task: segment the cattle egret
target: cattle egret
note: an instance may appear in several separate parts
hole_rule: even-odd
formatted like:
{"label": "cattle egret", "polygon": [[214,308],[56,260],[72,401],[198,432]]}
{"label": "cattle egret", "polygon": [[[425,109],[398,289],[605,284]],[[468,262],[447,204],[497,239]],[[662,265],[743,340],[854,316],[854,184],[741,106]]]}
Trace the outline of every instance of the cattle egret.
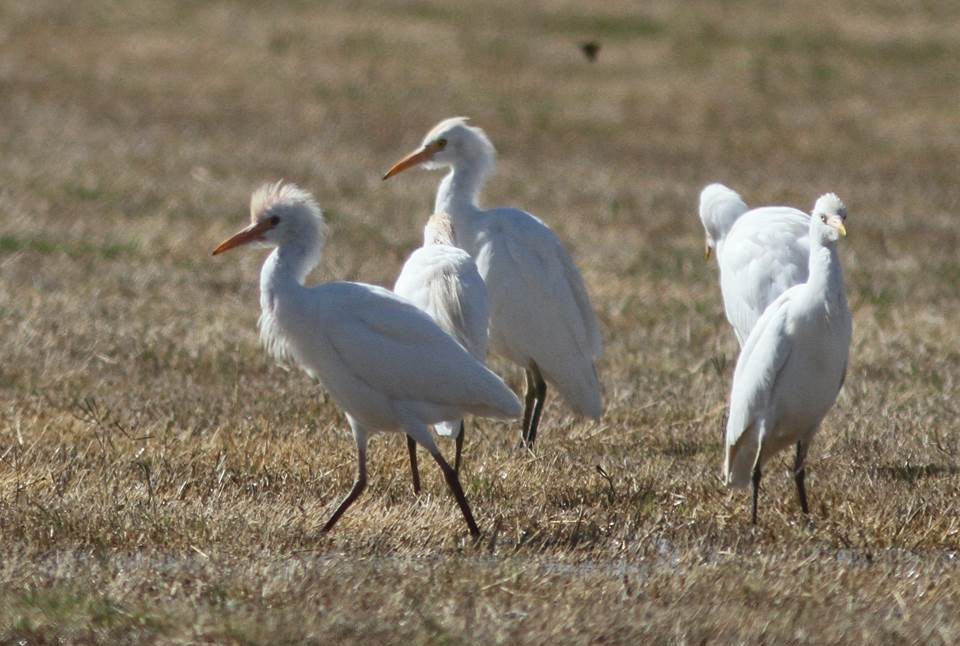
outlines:
{"label": "cattle egret", "polygon": [[450,118],[439,123],[426,136],[419,148],[393,166],[384,176],[384,180],[420,163],[430,169],[448,167],[451,171],[442,179],[436,197],[435,212],[446,212],[452,216],[457,246],[472,255],[486,284],[490,307],[490,350],[525,369],[527,384],[522,441],[529,448],[535,441],[548,383],[552,384],[577,414],[596,419],[602,414],[601,389],[596,367],[602,345],[599,326],[580,272],[556,235],[545,223],[529,213],[512,208],[480,209],[475,199],[495,163],[495,148],[481,129],[469,126],[464,118]]}
{"label": "cattle egret", "polygon": [[720,271],[721,291],[726,315],[742,348],[750,332],[767,307],[788,288],[806,281],[809,255],[809,216],[802,211],[788,207],[763,207],[750,210],[737,193],[721,184],[712,184],[703,189],[700,196],[699,212],[706,236],[705,252],[707,259],[715,250]]}
{"label": "cattle egret", "polygon": [[[452,219],[448,214],[438,213],[431,216],[424,230],[424,245],[414,251],[404,265],[394,287],[394,292],[408,300],[430,316],[441,328],[455,339],[479,362],[485,362],[488,342],[487,328],[489,317],[486,288],[474,261],[469,254],[455,246]],[[456,448],[454,470],[459,474],[464,433],[463,419],[438,423],[434,427],[439,435],[455,438]],[[416,454],[416,443],[408,436],[408,448],[415,492],[419,493],[420,486]]]}
{"label": "cattle egret", "polygon": [[852,325],[843,283],[843,276],[836,243],[845,234],[846,209],[837,196],[831,193],[818,198],[808,223],[810,248],[807,282],[789,288],[766,309],[747,339],[735,368],[726,433],[725,480],[729,486],[744,487],[752,481],[753,489],[752,521],[756,524],[761,468],[775,453],[796,443],[795,481],[802,511],[808,513],[804,481],[804,461],[810,443],[822,420],[834,404],[845,377],[852,331]]}
{"label": "cattle egret", "polygon": [[505,384],[443,331],[432,319],[409,302],[380,287],[352,282],[336,282],[306,287],[303,281],[320,260],[328,230],[313,196],[293,185],[280,183],[264,185],[251,198],[251,224],[215,248],[214,255],[251,242],[275,248],[262,266],[260,286],[262,311],[259,324],[261,341],[274,357],[292,359],[310,375],[320,380],[331,396],[345,411],[358,448],[358,476],[351,490],[322,529],[328,532],[366,486],[366,449],[369,436],[376,431],[404,432],[428,450],[440,467],[473,536],[480,535],[456,473],[442,457],[427,427],[468,414],[497,417],[519,417],[521,404]]}

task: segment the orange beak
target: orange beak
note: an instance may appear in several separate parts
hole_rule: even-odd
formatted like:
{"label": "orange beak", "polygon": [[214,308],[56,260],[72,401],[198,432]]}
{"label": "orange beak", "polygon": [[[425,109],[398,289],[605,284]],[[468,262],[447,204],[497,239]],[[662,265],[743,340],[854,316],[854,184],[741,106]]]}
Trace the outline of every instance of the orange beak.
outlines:
{"label": "orange beak", "polygon": [[382,179],[386,180],[399,173],[409,168],[432,158],[438,149],[435,145],[428,145],[412,153],[395,164],[386,172]]}
{"label": "orange beak", "polygon": [[211,255],[217,255],[239,246],[262,239],[262,234],[276,226],[269,220],[263,220],[247,227],[223,242],[214,249]]}

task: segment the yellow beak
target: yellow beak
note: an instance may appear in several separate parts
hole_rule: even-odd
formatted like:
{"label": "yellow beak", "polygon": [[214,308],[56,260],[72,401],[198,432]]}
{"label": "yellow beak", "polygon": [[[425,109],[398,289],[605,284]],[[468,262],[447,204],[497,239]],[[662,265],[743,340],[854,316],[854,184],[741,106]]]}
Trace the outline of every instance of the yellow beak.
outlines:
{"label": "yellow beak", "polygon": [[414,152],[402,159],[391,167],[385,174],[382,179],[386,180],[399,173],[405,170],[428,160],[433,157],[438,148],[429,144]]}
{"label": "yellow beak", "polygon": [[705,242],[704,257],[707,262],[711,258],[713,250],[708,240]]}
{"label": "yellow beak", "polygon": [[843,219],[837,216],[832,216],[828,218],[827,223],[828,224],[836,229],[840,233],[841,237],[846,237],[847,233],[843,220]]}
{"label": "yellow beak", "polygon": [[218,245],[211,254],[217,255],[239,246],[260,240],[263,234],[275,226],[268,220],[264,220],[253,224],[240,231]]}

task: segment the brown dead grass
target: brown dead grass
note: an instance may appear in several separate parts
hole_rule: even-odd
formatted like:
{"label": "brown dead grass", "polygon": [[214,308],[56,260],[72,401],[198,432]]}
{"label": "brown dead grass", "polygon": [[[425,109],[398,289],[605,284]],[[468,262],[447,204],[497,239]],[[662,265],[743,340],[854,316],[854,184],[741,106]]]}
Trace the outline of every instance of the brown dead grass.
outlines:
{"label": "brown dead grass", "polygon": [[[958,13],[953,3],[798,3],[775,9],[762,3],[577,3],[555,0],[533,3],[337,2],[265,8],[259,3],[0,3],[0,639],[42,642],[620,642],[956,642],[960,637],[960,439],[956,419],[960,358],[958,282]],[[327,210],[334,237],[317,279],[346,278],[389,285],[419,237],[439,176],[414,173],[383,184],[379,175],[443,116],[470,114],[500,148],[501,161],[484,201],[528,207],[556,228],[583,268],[604,325],[607,414],[599,425],[578,420],[551,399],[536,454],[516,453],[517,426],[481,421],[468,438],[464,483],[486,537],[473,547],[438,475],[428,468],[423,497],[412,496],[400,438],[379,436],[372,444],[370,489],[328,538],[317,531],[353,478],[354,449],[341,414],[305,376],[272,366],[256,343],[258,253],[211,259],[208,251],[243,222],[248,194],[259,182],[284,177],[313,190]],[[856,327],[848,385],[810,454],[811,519],[799,515],[785,459],[769,471],[759,527],[747,525],[747,497],[719,484],[723,408],[736,348],[722,315],[714,267],[703,264],[695,203],[700,186],[717,179],[741,189],[749,202],[809,205],[822,191],[837,191],[850,206],[850,237],[842,251]],[[587,64],[575,44],[591,37],[603,42],[598,64]]]}

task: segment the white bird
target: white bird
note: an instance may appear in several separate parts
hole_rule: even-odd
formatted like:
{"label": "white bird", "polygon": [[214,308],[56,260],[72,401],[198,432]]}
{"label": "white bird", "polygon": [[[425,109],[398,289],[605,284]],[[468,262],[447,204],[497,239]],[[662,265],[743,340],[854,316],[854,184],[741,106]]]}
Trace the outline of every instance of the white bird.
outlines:
{"label": "white bird", "polygon": [[[479,362],[485,362],[487,352],[489,311],[485,284],[472,258],[464,251],[456,247],[452,219],[447,213],[436,213],[430,217],[424,230],[424,245],[414,251],[405,263],[394,287],[394,292],[408,300],[430,316],[446,332],[455,339]],[[456,448],[454,470],[459,474],[465,423],[461,420],[440,422],[433,427],[439,435],[455,438]],[[413,439],[408,437],[408,446],[414,490],[419,493],[420,485],[416,454],[416,445]]]}
{"label": "white bird", "polygon": [[477,194],[494,166],[495,148],[481,129],[467,125],[465,118],[450,118],[441,122],[427,134],[420,148],[394,165],[384,176],[384,180],[420,163],[431,169],[449,167],[451,171],[440,181],[434,210],[452,215],[457,245],[473,257],[486,284],[490,306],[490,350],[525,369],[526,391],[522,442],[529,447],[535,441],[548,383],[552,384],[577,414],[596,419],[602,414],[602,398],[596,363],[603,352],[599,325],[580,273],[558,237],[544,222],[527,212],[510,208],[482,209],[477,206]]}
{"label": "white bird", "polygon": [[804,462],[809,445],[822,420],[835,402],[845,377],[853,326],[843,284],[842,270],[836,242],[845,235],[846,209],[838,197],[832,193],[821,196],[816,203],[808,224],[810,245],[808,280],[790,288],[768,307],[748,337],[735,367],[726,432],[725,481],[732,487],[744,487],[753,481],[753,520],[756,524],[758,495],[762,467],[773,455],[792,444],[796,444],[795,481],[802,510],[808,512],[804,481]]}
{"label": "white bird", "polygon": [[715,251],[720,272],[721,291],[727,319],[733,328],[739,344],[743,346],[752,329],[767,307],[788,288],[806,281],[809,252],[809,216],[796,208],[778,206],[749,209],[737,193],[723,185],[714,183],[704,188],[700,195],[699,212],[706,236],[705,254],[707,258]]}
{"label": "white bird", "polygon": [[472,535],[480,535],[456,473],[442,457],[428,429],[429,425],[461,417],[466,413],[496,417],[518,417],[521,404],[507,386],[415,306],[387,290],[363,283],[335,282],[305,288],[303,279],[319,263],[328,230],[313,196],[293,185],[280,182],[263,186],[251,196],[251,224],[218,246],[214,255],[251,242],[276,247],[262,266],[260,286],[261,294],[260,339],[274,357],[292,359],[310,375],[320,380],[331,396],[345,411],[358,448],[358,475],[352,489],[323,527],[328,532],[366,486],[366,449],[369,436],[376,431],[404,432],[429,451],[437,462],[460,507]]}

